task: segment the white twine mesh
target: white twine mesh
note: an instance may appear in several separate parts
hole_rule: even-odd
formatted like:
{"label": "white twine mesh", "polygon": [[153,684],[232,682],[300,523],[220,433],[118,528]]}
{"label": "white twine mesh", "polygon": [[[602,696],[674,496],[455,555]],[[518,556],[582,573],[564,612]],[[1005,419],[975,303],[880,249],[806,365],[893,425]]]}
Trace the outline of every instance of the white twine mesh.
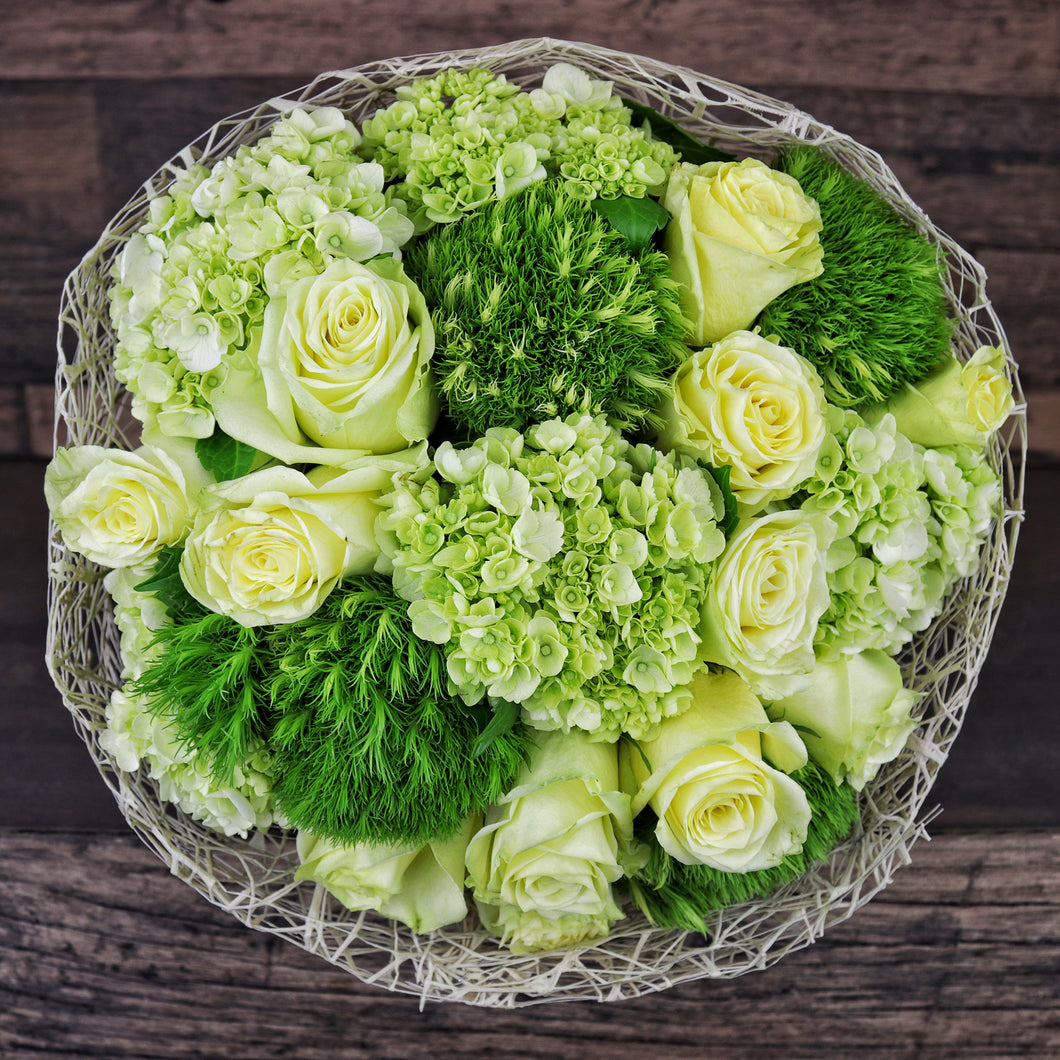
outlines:
{"label": "white twine mesh", "polygon": [[522,85],[536,86],[545,67],[564,60],[615,84],[615,92],[653,106],[698,138],[728,150],[768,158],[778,146],[811,142],[872,186],[936,246],[946,264],[957,355],[965,359],[981,345],[1003,346],[1017,404],[1015,414],[988,452],[1004,492],[977,572],[959,584],[931,626],[900,657],[908,686],[922,693],[921,723],[901,755],[882,770],[863,794],[857,831],[823,863],[769,896],[712,913],[703,934],[653,929],[633,907],[605,941],[560,954],[512,955],[470,918],[459,925],[422,936],[372,913],[350,913],[312,883],[294,884],[294,835],[277,828],[242,840],[216,834],[162,801],[144,770],[126,774],[99,744],[110,694],[120,683],[119,639],[101,569],[67,550],[52,526],[47,657],[51,674],[93,758],[133,831],[188,885],[250,927],[280,936],[371,984],[430,1000],[509,1008],[546,1001],[630,998],[703,977],[727,978],[764,968],[818,939],[829,926],[844,920],[891,881],[895,869],[908,863],[913,840],[927,837],[925,801],[961,724],[989,646],[1008,582],[1022,513],[1026,440],[1025,403],[1005,334],[985,292],[985,272],[967,253],[931,224],[876,153],[782,102],[671,64],[578,43],[536,38],[494,47],[392,59],[322,75],[301,90],[218,122],[157,172],[114,219],[66,282],[59,321],[56,415],[56,444],[135,447],[138,432],[111,364],[114,339],[108,315],[109,270],[122,245],[144,219],[149,198],[164,191],[175,173],[197,159],[208,166],[264,133],[280,114],[298,104],[339,106],[357,124],[393,99],[394,86],[453,67],[487,67]]}

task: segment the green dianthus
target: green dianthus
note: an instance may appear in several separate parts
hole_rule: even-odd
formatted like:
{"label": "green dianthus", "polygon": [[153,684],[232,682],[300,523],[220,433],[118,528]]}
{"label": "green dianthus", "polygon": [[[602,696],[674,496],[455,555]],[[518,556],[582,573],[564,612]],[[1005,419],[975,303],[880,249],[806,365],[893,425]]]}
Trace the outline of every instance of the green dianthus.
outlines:
{"label": "green dianthus", "polygon": [[665,383],[687,353],[677,294],[664,254],[650,250],[639,257],[629,254],[623,236],[558,181],[544,181],[513,197],[490,205],[456,225],[437,230],[410,250],[406,264],[431,305],[437,340],[433,366],[451,418],[474,438],[499,425],[522,431],[536,422],[573,413],[606,414],[618,429],[630,431],[658,426],[657,406]]}
{"label": "green dianthus", "polygon": [[819,203],[823,222],[824,272],[818,279],[791,288],[767,306],[758,320],[762,333],[790,346],[812,362],[821,375],[829,401],[844,407],[858,407],[872,401],[883,401],[907,383],[921,379],[948,351],[952,332],[939,252],[866,183],[851,175],[816,148],[800,145],[783,153],[774,166],[798,180],[802,189]]}
{"label": "green dianthus", "polygon": [[481,812],[510,788],[531,744],[522,725],[496,736],[476,758],[472,747],[490,717],[488,707],[466,707],[459,697],[449,694],[444,653],[414,636],[404,602],[394,592],[387,578],[357,578],[337,588],[310,618],[273,630],[274,666],[267,685],[277,719],[270,740],[276,751],[275,801],[292,825],[339,842],[421,842],[451,836],[470,813]]}
{"label": "green dianthus", "polygon": [[450,695],[443,650],[414,636],[405,605],[384,577],[364,577],[339,585],[313,616],[293,624],[246,628],[224,616],[213,614],[159,631],[157,653],[130,691],[169,726],[177,742],[218,786],[238,786],[239,771],[262,750],[273,753],[273,798],[289,823],[338,842],[421,842],[452,834],[470,813],[482,811],[510,788],[530,746],[530,735],[522,724],[496,735],[477,756],[472,752],[492,713],[487,705],[467,706],[459,696]]}
{"label": "green dianthus", "polygon": [[162,628],[157,634],[151,663],[131,686],[131,695],[142,697],[151,711],[168,722],[178,743],[198,757],[219,785],[230,784],[234,775],[260,744],[268,726],[268,713],[261,687],[267,652],[264,627],[245,628],[226,616],[210,613],[191,621]]}

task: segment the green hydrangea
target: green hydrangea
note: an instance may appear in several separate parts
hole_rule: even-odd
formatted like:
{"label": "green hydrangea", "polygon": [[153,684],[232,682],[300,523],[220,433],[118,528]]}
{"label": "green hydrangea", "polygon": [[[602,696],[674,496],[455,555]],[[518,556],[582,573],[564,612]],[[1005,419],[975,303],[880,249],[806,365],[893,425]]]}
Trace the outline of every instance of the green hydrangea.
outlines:
{"label": "green hydrangea", "polygon": [[446,71],[396,88],[397,100],[364,122],[362,153],[383,166],[388,179],[400,181],[398,193],[405,198],[421,229],[437,222],[451,222],[493,200],[503,198],[548,174],[561,176],[575,194],[584,199],[642,196],[660,187],[676,157],[670,145],[650,139],[650,132],[632,126],[632,114],[611,91],[611,83],[593,80],[570,64],[559,64],[546,73],[541,89],[525,93],[501,75],[483,69]]}
{"label": "green hydrangea", "polygon": [[378,164],[365,162],[355,153],[361,136],[336,108],[290,111],[260,142],[243,146],[210,169],[196,163],[177,176],[167,193],[150,201],[147,220],[130,238],[114,265],[110,312],[117,336],[114,372],[133,394],[133,412],[141,421],[171,436],[207,438],[215,428],[209,394],[222,381],[227,352],[245,349],[261,324],[270,286],[282,283],[293,268],[320,270],[337,257],[362,261],[381,253],[397,255],[414,230],[401,202],[393,202]]}
{"label": "green hydrangea", "polygon": [[158,631],[171,625],[172,620],[164,604],[154,594],[137,591],[136,586],[149,578],[154,572],[153,566],[117,568],[106,573],[104,584],[114,601],[114,619],[120,633],[120,650],[123,680],[137,678],[156,657],[160,647],[155,640]]}
{"label": "green hydrangea", "polygon": [[848,648],[879,649],[892,654],[931,622],[954,583],[974,570],[1000,496],[1000,480],[979,451],[965,447],[927,449],[911,442],[896,430],[893,417],[888,415],[871,427],[857,413],[832,407],[827,410],[832,436],[823,449],[815,476],[804,488],[802,510],[826,512],[840,529],[827,557],[831,606],[819,623],[816,645],[819,656]]}
{"label": "green hydrangea", "polygon": [[687,706],[683,688],[696,668],[698,614],[709,566],[725,545],[717,523],[724,505],[712,477],[683,458],[628,442],[601,417],[574,414],[537,425],[524,433],[497,427],[465,449],[444,442],[435,453],[434,474],[402,480],[383,502],[389,508],[378,520],[377,533],[418,636],[445,647],[449,679],[469,704],[484,696],[520,704],[527,723],[541,729],[585,729],[600,739],[615,739],[622,731],[643,738],[663,718]]}

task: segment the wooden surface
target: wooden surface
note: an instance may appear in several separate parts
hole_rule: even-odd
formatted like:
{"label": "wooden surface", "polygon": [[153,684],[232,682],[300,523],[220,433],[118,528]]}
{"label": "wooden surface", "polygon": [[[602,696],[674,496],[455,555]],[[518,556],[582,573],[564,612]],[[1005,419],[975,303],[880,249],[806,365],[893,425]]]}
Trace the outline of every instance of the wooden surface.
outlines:
{"label": "wooden surface", "polygon": [[484,1056],[529,1060],[751,1058],[959,1056],[967,1060],[1049,1056],[1056,1043],[1056,945],[1060,932],[1054,895],[1060,884],[1060,836],[1029,845],[1022,830],[940,835],[878,899],[811,948],[791,955],[771,969],[729,982],[697,982],[617,1004],[579,1002],[502,1012],[432,1004],[421,1013],[412,999],[350,984],[349,976],[287,944],[242,928],[157,868],[152,856],[127,837],[11,835],[0,837],[0,916],[8,942],[6,1015],[0,1016],[5,1057],[84,1056],[261,1060],[274,1057],[363,1057],[408,1060]]}
{"label": "wooden surface", "polygon": [[[409,0],[62,0],[23,4],[0,4],[0,366],[0,562],[0,976],[0,1056],[133,1058],[550,1057],[1045,1057],[1060,1054],[1060,725],[1057,709],[1060,488],[1060,346],[1056,339],[1060,251],[1057,5],[1047,0],[540,0],[535,4],[456,0],[437,6]],[[932,219],[976,255],[991,275],[988,289],[1009,334],[1029,398],[1033,455],[1016,574],[971,711],[931,797],[945,809],[889,889],[811,948],[731,983],[702,981],[618,1005],[571,1003],[506,1013],[418,1003],[363,984],[290,946],[247,930],[176,880],[128,833],[44,671],[45,512],[39,484],[50,448],[55,319],[61,283],[109,218],[157,166],[219,118],[306,82],[318,72],[386,57],[540,36],[585,40],[681,64],[783,98],[880,151]]]}

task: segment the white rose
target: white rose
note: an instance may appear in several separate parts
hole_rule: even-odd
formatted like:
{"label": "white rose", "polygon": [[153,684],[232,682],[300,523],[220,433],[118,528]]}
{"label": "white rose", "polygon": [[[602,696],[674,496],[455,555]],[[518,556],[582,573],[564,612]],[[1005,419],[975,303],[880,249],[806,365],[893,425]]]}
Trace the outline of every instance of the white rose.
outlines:
{"label": "white rose", "polygon": [[831,601],[826,579],[825,554],[835,534],[835,525],[825,515],[790,509],[742,522],[715,564],[703,607],[701,627],[701,659],[728,666],[740,673],[756,693],[770,700],[802,688],[815,662],[813,642],[818,623]]}
{"label": "white rose", "polygon": [[903,687],[901,671],[897,663],[882,651],[869,650],[817,664],[806,689],[771,704],[769,714],[801,728],[811,757],[839,783],[845,781],[859,791],[875,776],[881,766],[898,756],[918,722],[910,713],[919,696]]}
{"label": "white rose", "polygon": [[317,468],[308,476],[288,467],[270,467],[212,488],[187,540],[180,564],[181,577],[189,593],[207,608],[230,617],[245,626],[293,622],[314,613],[341,578],[371,572],[380,553],[373,526],[381,510],[377,499],[389,489],[393,473],[413,470],[425,460],[423,445],[399,454],[364,458],[346,469]]}
{"label": "white rose", "polygon": [[659,442],[663,449],[680,449],[717,467],[730,465],[730,488],[746,514],[791,495],[815,471],[817,459],[827,435],[824,392],[816,370],[793,350],[773,343],[752,332],[738,331],[709,347],[692,353],[673,377],[673,390],[664,413],[667,423]]}
{"label": "white rose", "polygon": [[862,414],[869,423],[878,423],[888,412],[894,416],[898,430],[912,441],[929,448],[960,444],[976,446],[985,445],[1008,417],[1013,409],[1012,384],[1005,372],[1005,359],[1003,348],[983,346],[965,363],[951,356],[935,371],[915,384],[907,384],[886,403],[873,406]]}
{"label": "white rose", "polygon": [[231,356],[226,378],[211,396],[217,422],[227,434],[285,462],[339,465],[366,454],[393,453],[427,437],[437,418],[439,405],[429,372],[434,346],[433,328],[423,295],[392,258],[378,258],[366,264],[337,258],[322,273],[305,276],[290,267],[266,307],[262,335],[245,354]]}
{"label": "white rose", "polygon": [[699,167],[683,162],[674,168],[661,201],[672,217],[665,234],[665,247],[675,278],[682,286],[682,305],[693,326],[692,345],[702,345],[722,339],[731,332],[748,328],[763,308],[786,289],[821,275],[823,253],[818,236],[822,226],[819,208],[793,178],[750,157],[738,162],[711,162]]}
{"label": "white rose", "polygon": [[296,880],[311,880],[321,885],[342,904],[352,910],[371,910],[404,923],[417,933],[425,933],[462,920],[468,914],[464,888],[464,857],[467,843],[480,822],[476,817],[469,817],[455,836],[445,841],[434,841],[418,846],[362,843],[343,846],[301,830],[297,838],[297,850],[301,864],[295,875]]}
{"label": "white rose", "polygon": [[681,864],[703,864],[723,871],[748,872],[775,867],[786,857],[802,850],[812,813],[802,787],[787,774],[807,764],[806,750],[793,726],[784,722],[773,723],[745,683],[731,671],[716,674],[700,673],[689,685],[693,705],[681,715],[663,720],[658,736],[628,751],[628,764],[639,786],[632,803],[635,814],[649,804],[659,818],[655,834],[662,848]]}
{"label": "white rose", "polygon": [[147,444],[132,452],[91,446],[58,449],[45,474],[45,496],[53,519],[68,548],[110,569],[151,563],[164,546],[177,544],[185,537],[191,525],[193,496],[205,484],[206,476],[189,446],[186,454],[176,442],[172,453]]}
{"label": "white rose", "polygon": [[470,841],[466,857],[468,876],[484,927],[503,938],[515,952],[562,947],[607,934],[613,921],[622,916],[611,887],[624,873],[620,863],[633,832],[629,798],[619,790],[617,746],[589,740],[588,735],[536,732],[537,748],[516,787],[488,811],[483,827]]}

